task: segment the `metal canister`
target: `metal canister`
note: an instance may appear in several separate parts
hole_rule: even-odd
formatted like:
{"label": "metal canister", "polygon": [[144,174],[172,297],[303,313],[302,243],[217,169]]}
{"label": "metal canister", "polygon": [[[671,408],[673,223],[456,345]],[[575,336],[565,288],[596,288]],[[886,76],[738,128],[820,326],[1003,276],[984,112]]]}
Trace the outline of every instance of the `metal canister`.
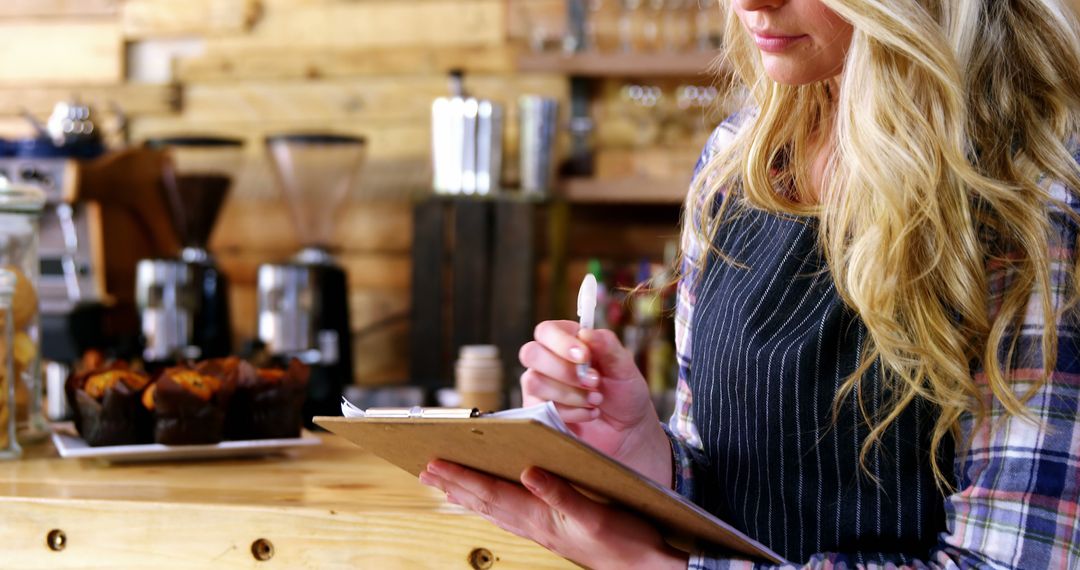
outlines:
{"label": "metal canister", "polygon": [[296,355],[314,348],[313,335],[313,286],[311,273],[306,266],[296,264],[265,264],[258,267],[257,280],[258,320],[258,337],[273,355]]}
{"label": "metal canister", "polygon": [[498,104],[488,100],[480,100],[478,106],[477,139],[476,193],[482,195],[497,194],[500,189],[502,166],[503,116],[502,107]]}
{"label": "metal canister", "polygon": [[145,343],[143,357],[146,361],[156,363],[199,358],[198,348],[191,345],[194,315],[193,286],[190,265],[180,260],[164,259],[143,259],[138,262],[136,269],[136,300],[140,312],[142,333]]}
{"label": "metal canister", "polygon": [[554,153],[558,116],[558,101],[552,98],[530,95],[520,97],[518,104],[520,145],[519,143],[521,190],[526,194],[547,194],[551,189],[554,170]]}
{"label": "metal canister", "polygon": [[432,129],[433,189],[439,194],[489,195],[497,193],[500,188],[502,165],[503,111],[500,105],[490,100],[458,97],[446,98],[437,98],[432,107]]}

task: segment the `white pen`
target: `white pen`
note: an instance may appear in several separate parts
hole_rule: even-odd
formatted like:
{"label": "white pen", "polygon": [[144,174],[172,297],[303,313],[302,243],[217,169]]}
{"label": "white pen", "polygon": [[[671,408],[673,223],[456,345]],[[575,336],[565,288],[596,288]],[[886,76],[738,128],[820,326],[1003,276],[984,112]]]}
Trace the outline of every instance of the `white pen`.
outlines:
{"label": "white pen", "polygon": [[[582,330],[594,328],[595,320],[595,313],[597,301],[597,282],[595,276],[591,274],[587,274],[582,283],[579,290],[577,302],[577,314],[579,318],[580,328]],[[589,363],[579,363],[577,366],[577,374],[579,379],[583,379],[588,373],[589,367]]]}

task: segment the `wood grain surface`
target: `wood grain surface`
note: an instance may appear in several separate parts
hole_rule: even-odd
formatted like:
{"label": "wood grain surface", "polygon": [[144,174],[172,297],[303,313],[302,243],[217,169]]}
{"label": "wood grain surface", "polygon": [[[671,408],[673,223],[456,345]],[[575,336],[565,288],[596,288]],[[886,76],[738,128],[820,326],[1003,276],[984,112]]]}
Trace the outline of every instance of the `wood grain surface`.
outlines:
{"label": "wood grain surface", "polygon": [[493,49],[489,46],[396,46],[388,48],[341,47],[322,49],[295,50],[285,45],[247,49],[218,50],[198,56],[176,61],[176,78],[184,82],[229,82],[239,80],[258,79],[269,80],[326,78],[388,75],[395,76],[422,74],[442,76],[454,69],[460,69],[471,75],[475,73],[509,73],[516,69],[516,58],[512,47]]}
{"label": "wood grain surface", "polygon": [[5,19],[0,24],[0,83],[26,85],[115,84],[123,79],[123,42],[119,26],[110,21],[62,21],[58,23],[46,20],[25,20]]}
{"label": "wood grain surface", "polygon": [[[445,502],[442,494],[420,485],[413,477],[333,435],[324,435],[322,446],[261,459],[121,465],[111,466],[89,460],[60,460],[48,443],[29,450],[27,459],[0,464],[0,539],[4,543],[3,567],[33,569],[92,568],[152,568],[159,570],[186,568],[471,568],[470,553],[485,548],[494,559],[493,568],[573,568],[571,564],[535,544],[508,534],[482,519]],[[274,551],[271,559],[257,562],[251,547],[258,539],[268,540]],[[45,540],[51,530],[61,530],[67,539],[63,550],[52,551]]]}

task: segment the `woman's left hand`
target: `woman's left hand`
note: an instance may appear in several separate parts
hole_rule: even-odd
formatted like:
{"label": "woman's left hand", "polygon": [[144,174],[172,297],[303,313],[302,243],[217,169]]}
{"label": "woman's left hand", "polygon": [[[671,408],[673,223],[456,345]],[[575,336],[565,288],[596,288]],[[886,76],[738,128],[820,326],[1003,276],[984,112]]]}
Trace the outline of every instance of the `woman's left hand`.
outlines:
{"label": "woman's left hand", "polygon": [[436,460],[420,476],[420,482],[444,490],[449,502],[470,509],[505,530],[529,539],[570,560],[589,568],[686,568],[687,556],[667,545],[656,528],[631,513],[598,503],[580,493],[564,480],[532,466],[520,475],[523,487],[446,461]]}

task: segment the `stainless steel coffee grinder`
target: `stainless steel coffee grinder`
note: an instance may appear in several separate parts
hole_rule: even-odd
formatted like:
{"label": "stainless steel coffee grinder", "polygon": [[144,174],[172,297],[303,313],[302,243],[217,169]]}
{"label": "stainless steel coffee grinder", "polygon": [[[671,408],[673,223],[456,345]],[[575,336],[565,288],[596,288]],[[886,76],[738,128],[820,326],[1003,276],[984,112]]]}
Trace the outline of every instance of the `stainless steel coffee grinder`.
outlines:
{"label": "stainless steel coffee grinder", "polygon": [[207,249],[208,241],[242,160],[242,140],[228,138],[195,136],[179,136],[147,140],[147,146],[166,151],[169,156],[162,179],[162,187],[174,227],[179,235],[183,248],[178,258],[140,260],[137,269],[137,298],[145,342],[143,357],[150,363],[167,363],[182,359],[225,357],[232,352],[232,331],[229,312],[228,281]]}
{"label": "stainless steel coffee grinder", "polygon": [[366,144],[362,138],[325,134],[288,134],[267,137],[266,145],[284,200],[290,211],[294,228],[303,249],[286,263],[260,265],[257,277],[258,312],[258,338],[275,359],[284,360],[295,357],[309,365],[312,370],[304,413],[307,421],[316,415],[340,415],[340,400],[344,387],[351,383],[353,367],[349,317],[347,274],[331,254],[336,222],[356,182],[366,154]]}

